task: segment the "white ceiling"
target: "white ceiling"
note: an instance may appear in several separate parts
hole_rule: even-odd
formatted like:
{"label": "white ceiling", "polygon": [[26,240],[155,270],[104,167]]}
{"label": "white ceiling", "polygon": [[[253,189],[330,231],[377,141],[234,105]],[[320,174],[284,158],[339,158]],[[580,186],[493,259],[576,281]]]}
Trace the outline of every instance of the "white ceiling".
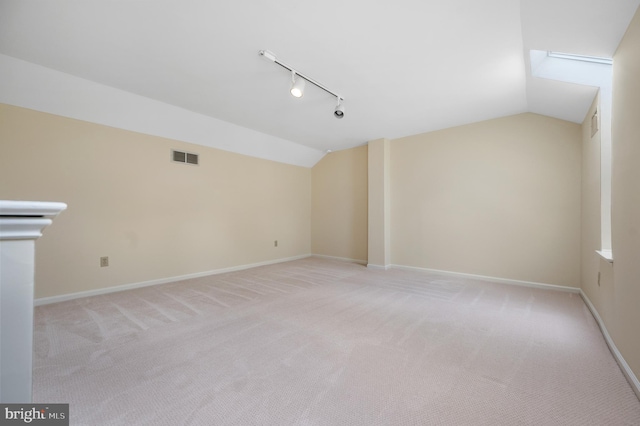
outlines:
{"label": "white ceiling", "polygon": [[[530,77],[528,49],[549,50],[586,55],[611,57],[639,4],[640,0],[351,0],[333,0],[137,1],[67,1],[0,0],[0,53],[212,117],[322,151],[348,148],[382,137],[394,138],[529,111],[577,122],[582,121],[597,89]],[[290,74],[257,54],[260,49],[269,49],[285,62],[344,96],[346,111],[343,121],[333,118],[334,98],[309,84],[302,100],[289,95]]]}

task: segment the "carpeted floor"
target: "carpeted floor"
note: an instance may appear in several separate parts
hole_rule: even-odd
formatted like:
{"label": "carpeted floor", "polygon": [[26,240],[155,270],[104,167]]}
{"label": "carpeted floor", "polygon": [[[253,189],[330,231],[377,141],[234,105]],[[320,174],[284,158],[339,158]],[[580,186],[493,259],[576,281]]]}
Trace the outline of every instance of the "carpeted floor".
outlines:
{"label": "carpeted floor", "polygon": [[282,264],[36,307],[33,402],[70,403],[71,425],[640,425],[640,404],[611,355],[594,319],[578,294],[490,283],[405,270],[371,271],[362,266],[312,257]]}

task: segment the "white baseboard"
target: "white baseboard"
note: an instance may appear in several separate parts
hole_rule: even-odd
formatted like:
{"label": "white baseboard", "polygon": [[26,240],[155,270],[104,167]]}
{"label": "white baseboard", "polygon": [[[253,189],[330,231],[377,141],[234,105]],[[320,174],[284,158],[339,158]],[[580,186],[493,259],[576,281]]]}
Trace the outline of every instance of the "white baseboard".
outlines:
{"label": "white baseboard", "polygon": [[127,284],[104,288],[73,293],[56,296],[40,298],[34,300],[34,305],[37,306],[61,302],[85,297],[106,294],[149,286],[163,284],[189,279],[243,270],[263,266],[291,261],[310,257],[310,254],[303,255],[266,261],[257,263],[241,265],[232,267],[189,274],[158,279],[135,283]]}
{"label": "white baseboard", "polygon": [[313,254],[310,256],[315,257],[322,258],[326,259],[335,260],[366,265],[367,265],[367,261],[365,260],[356,259],[340,257],[332,256],[317,254]]}
{"label": "white baseboard", "polygon": [[598,312],[584,291],[580,290],[580,294],[596,321],[601,331],[610,350],[617,362],[630,385],[638,398],[640,399],[640,382],[622,355],[617,348],[610,335],[603,321]]}
{"label": "white baseboard", "polygon": [[386,270],[390,268],[387,266],[368,264],[367,260],[355,259],[351,258],[339,257],[326,255],[316,254],[312,254],[313,257],[324,258],[324,259],[335,260],[359,264],[364,265],[371,269]]}
{"label": "white baseboard", "polygon": [[367,268],[369,269],[378,270],[386,270],[390,269],[391,266],[389,265],[383,265],[367,264]]}
{"label": "white baseboard", "polygon": [[463,278],[469,278],[505,284],[515,285],[529,287],[555,290],[574,293],[580,293],[580,289],[575,287],[565,286],[550,284],[503,278],[471,274],[424,268],[399,265],[391,265],[391,267],[395,269],[400,269],[420,271],[436,273],[446,275]]}

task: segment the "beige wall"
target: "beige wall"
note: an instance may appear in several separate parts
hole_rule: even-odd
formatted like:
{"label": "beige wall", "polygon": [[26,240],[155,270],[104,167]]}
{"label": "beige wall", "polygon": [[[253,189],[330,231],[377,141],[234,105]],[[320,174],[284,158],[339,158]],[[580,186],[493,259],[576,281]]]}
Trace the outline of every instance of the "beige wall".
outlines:
{"label": "beige wall", "polygon": [[612,245],[614,261],[613,266],[613,295],[605,309],[612,314],[604,321],[617,347],[638,378],[640,375],[640,203],[640,9],[635,15],[614,57],[612,129]]}
{"label": "beige wall", "polygon": [[312,231],[312,253],[316,254],[357,260],[366,263],[367,259],[367,145],[356,148],[334,152],[327,155],[312,168],[312,194],[313,194],[311,227]]}
{"label": "beige wall", "polygon": [[580,209],[581,129],[579,125],[534,114],[527,113],[394,140],[391,144],[391,233],[392,263],[402,265],[567,286],[578,287],[580,274]]}
{"label": "beige wall", "polygon": [[[310,169],[253,158],[218,150],[112,128],[6,105],[0,105],[0,198],[67,202],[69,208],[60,215],[37,243],[36,297],[40,298],[281,259],[310,253],[311,181]],[[200,166],[190,166],[170,162],[171,148],[200,153]],[[99,256],[110,256],[110,267],[99,268]]]}
{"label": "beige wall", "polygon": [[591,118],[596,108],[599,104],[599,97],[596,97],[586,116],[582,126],[582,191],[581,226],[581,287],[587,295],[603,320],[607,321],[612,318],[613,282],[613,266],[595,252],[601,248],[601,130],[591,136]]}

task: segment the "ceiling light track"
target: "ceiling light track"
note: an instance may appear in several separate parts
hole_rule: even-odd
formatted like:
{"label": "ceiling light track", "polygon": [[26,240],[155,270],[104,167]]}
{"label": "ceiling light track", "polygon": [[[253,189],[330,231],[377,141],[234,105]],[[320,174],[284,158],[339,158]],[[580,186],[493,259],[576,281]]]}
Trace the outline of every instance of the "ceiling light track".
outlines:
{"label": "ceiling light track", "polygon": [[292,79],[291,94],[298,98],[303,96],[304,80],[312,84],[330,94],[337,99],[338,104],[334,113],[336,118],[343,118],[344,114],[344,105],[341,103],[344,101],[344,97],[333,91],[317,81],[299,72],[292,67],[277,59],[277,57],[271,52],[267,50],[260,50],[258,54],[291,72]]}

